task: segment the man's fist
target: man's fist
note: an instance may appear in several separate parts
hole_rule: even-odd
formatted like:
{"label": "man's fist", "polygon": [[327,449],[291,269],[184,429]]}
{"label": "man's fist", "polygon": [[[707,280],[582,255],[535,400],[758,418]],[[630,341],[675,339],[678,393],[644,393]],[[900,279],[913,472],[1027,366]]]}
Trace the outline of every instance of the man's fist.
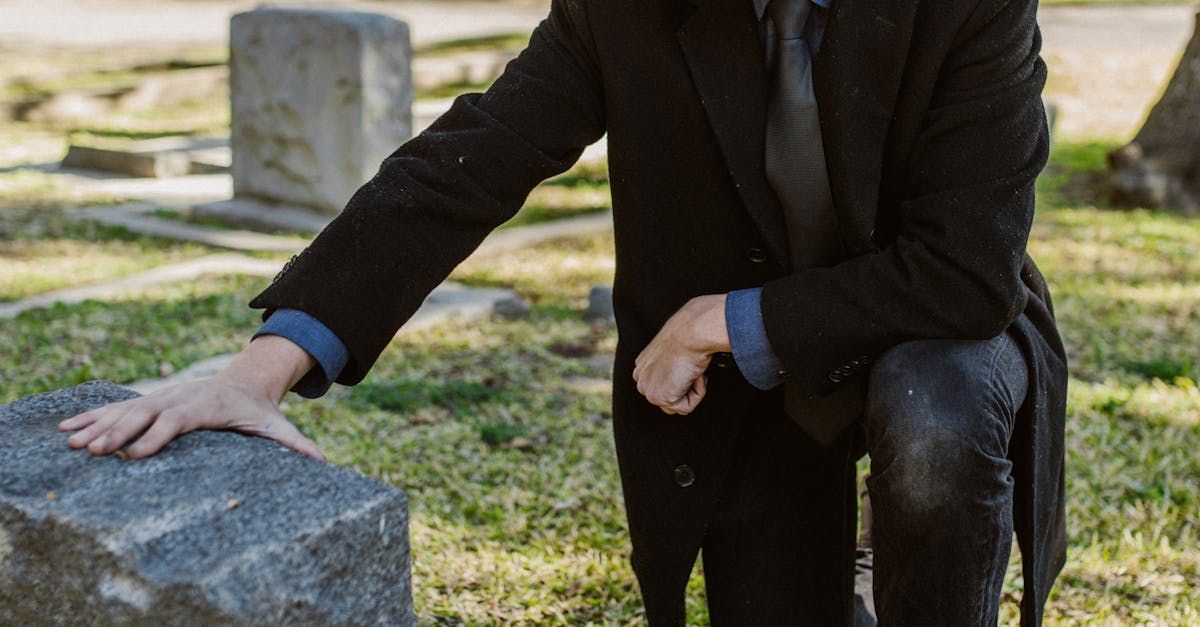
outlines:
{"label": "man's fist", "polygon": [[704,374],[713,353],[730,351],[724,313],[725,293],[693,298],[671,317],[636,358],[633,375],[638,391],[667,414],[688,414],[695,409],[706,393],[706,378]]}

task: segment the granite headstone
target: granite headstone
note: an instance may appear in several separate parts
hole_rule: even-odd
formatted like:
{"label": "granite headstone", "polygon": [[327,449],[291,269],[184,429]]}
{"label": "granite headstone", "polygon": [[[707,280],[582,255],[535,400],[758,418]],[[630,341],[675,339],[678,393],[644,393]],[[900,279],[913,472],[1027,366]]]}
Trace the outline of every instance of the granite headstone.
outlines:
{"label": "granite headstone", "polygon": [[157,455],[139,460],[95,456],[69,447],[56,425],[63,417],[137,394],[107,382],[95,381],[59,391],[24,398],[0,408],[0,576],[0,625],[344,625],[413,625],[406,494],[353,471],[305,457],[267,439],[223,431],[197,431],[178,438]]}
{"label": "granite headstone", "polygon": [[262,7],[233,15],[230,25],[231,169],[235,197],[248,197],[312,209],[335,216],[357,190],[377,172],[382,161],[412,136],[411,46],[407,24],[389,16],[358,11],[308,7]]}

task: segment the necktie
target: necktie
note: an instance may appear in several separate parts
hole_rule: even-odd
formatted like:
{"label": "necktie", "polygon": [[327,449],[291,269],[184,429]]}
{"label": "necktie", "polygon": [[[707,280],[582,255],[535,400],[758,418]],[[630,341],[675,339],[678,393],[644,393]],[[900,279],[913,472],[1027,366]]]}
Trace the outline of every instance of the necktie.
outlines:
{"label": "necktie", "polygon": [[[765,168],[767,179],[779,199],[785,215],[793,271],[835,263],[841,253],[820,130],[818,108],[812,81],[811,53],[805,35],[805,26],[812,4],[811,0],[771,0],[767,10],[774,27],[773,81],[767,109]],[[829,396],[809,398],[789,381],[784,384],[785,412],[819,443],[830,444],[862,412],[863,377],[859,375],[840,385]]]}

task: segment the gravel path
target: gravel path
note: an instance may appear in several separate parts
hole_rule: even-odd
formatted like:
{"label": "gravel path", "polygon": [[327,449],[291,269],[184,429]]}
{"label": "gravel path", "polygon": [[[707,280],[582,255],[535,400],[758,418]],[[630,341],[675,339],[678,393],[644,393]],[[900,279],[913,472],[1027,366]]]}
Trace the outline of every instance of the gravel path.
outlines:
{"label": "gravel path", "polygon": [[1128,49],[1146,52],[1160,50],[1174,55],[1181,51],[1194,27],[1194,17],[1199,7],[1183,5],[1143,6],[1104,6],[1047,7],[1039,10],[1039,22],[1043,31],[1044,43],[1047,48],[1081,48],[1099,50]]}

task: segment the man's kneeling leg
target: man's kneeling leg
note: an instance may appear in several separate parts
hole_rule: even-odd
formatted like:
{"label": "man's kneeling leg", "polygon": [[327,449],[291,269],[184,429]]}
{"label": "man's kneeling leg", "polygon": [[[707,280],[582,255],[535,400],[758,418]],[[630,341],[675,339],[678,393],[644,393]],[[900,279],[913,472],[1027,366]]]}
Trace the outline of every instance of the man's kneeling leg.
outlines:
{"label": "man's kneeling leg", "polygon": [[941,340],[910,341],[893,347],[878,358],[870,371],[865,411],[867,447],[871,457],[871,473],[867,480],[873,509],[874,595],[880,625],[995,625],[999,599],[1012,544],[1012,465],[1007,456],[1014,420],[1026,393],[1028,370],[1019,348],[1006,331],[992,339],[979,341]]}

